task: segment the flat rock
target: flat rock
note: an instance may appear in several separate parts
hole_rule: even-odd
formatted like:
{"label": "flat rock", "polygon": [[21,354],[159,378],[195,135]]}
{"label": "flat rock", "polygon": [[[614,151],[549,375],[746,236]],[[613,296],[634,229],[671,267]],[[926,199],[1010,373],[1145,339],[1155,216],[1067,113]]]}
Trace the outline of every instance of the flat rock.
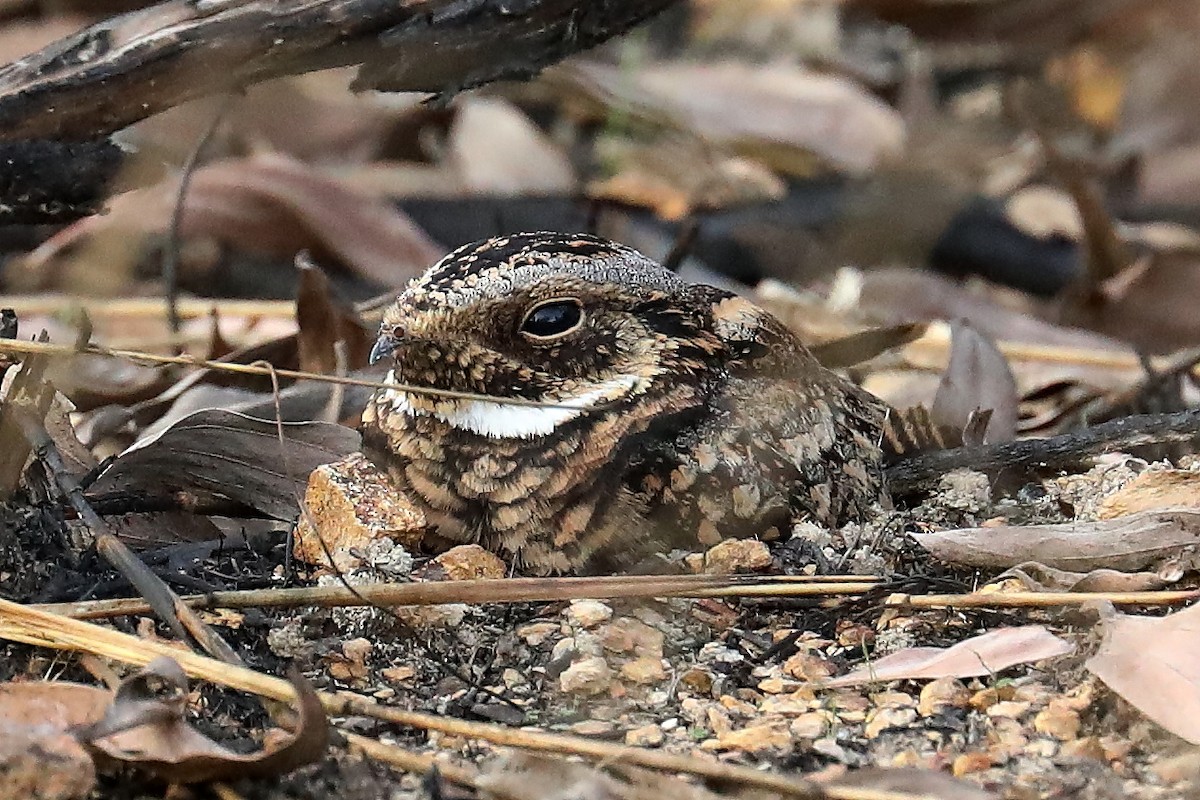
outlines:
{"label": "flat rock", "polygon": [[319,467],[310,474],[305,495],[306,513],[301,515],[295,537],[294,556],[307,564],[329,565],[327,551],[334,555],[340,569],[356,566],[353,558],[342,559],[351,549],[364,550],[374,540],[386,537],[406,548],[416,548],[422,541],[425,529],[425,517],[395,486],[384,472],[378,469],[362,454],[354,453],[338,461]]}

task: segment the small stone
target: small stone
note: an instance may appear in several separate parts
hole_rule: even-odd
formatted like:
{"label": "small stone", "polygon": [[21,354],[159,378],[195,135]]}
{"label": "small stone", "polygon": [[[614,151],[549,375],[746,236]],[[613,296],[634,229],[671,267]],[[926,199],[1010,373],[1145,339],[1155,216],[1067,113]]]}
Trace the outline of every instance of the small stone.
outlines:
{"label": "small stone", "polygon": [[803,681],[812,682],[820,682],[830,677],[834,671],[832,665],[826,660],[811,653],[799,652],[788,658],[783,665],[783,669],[786,674]]}
{"label": "small stone", "polygon": [[[856,691],[849,689],[844,689],[836,692],[831,699],[831,705],[840,715],[844,713],[866,713],[871,707],[869,699]],[[811,694],[811,689],[806,690]]]}
{"label": "small stone", "polygon": [[298,658],[310,655],[316,650],[315,644],[304,634],[303,627],[298,621],[291,621],[280,627],[271,629],[267,634],[267,644],[273,654],[282,658]]}
{"label": "small stone", "polygon": [[991,504],[992,490],[991,479],[983,473],[966,469],[957,469],[943,475],[937,488],[937,503],[942,506],[976,516],[984,514]]}
{"label": "small stone", "polygon": [[1018,720],[1002,717],[992,719],[992,733],[990,737],[991,753],[994,761],[1000,762],[1010,758],[1019,756],[1028,745],[1027,726]]}
{"label": "small stone", "polygon": [[475,544],[455,546],[434,558],[414,575],[424,580],[457,580],[502,579],[507,575],[508,569],[504,561],[494,554]]}
{"label": "small stone", "polygon": [[1030,682],[1016,686],[1011,699],[1022,702],[1030,703],[1034,708],[1043,706],[1056,697],[1056,693],[1044,684],[1037,682]]}
{"label": "small stone", "polygon": [[612,618],[613,612],[612,608],[606,604],[595,600],[576,600],[571,602],[564,613],[568,621],[573,627],[587,629],[595,627]]}
{"label": "small stone", "polygon": [[698,725],[705,721],[707,714],[707,708],[711,703],[694,698],[684,697],[680,703],[680,712],[687,721],[693,725]]}
{"label": "small stone", "polygon": [[342,645],[343,654],[349,659],[358,662],[363,662],[369,655],[373,648],[372,642],[365,638],[360,637],[346,641]]}
{"label": "small stone", "polygon": [[646,685],[660,682],[666,679],[667,673],[663,666],[661,658],[649,657],[641,657],[623,664],[620,669],[620,675],[624,679],[640,685]]}
{"label": "small stone", "polygon": [[717,733],[716,745],[718,749],[738,750],[753,753],[768,751],[791,751],[794,741],[787,722],[776,721],[768,723],[750,726],[739,730],[728,730]]}
{"label": "small stone", "polygon": [[806,739],[815,740],[825,735],[835,720],[831,713],[824,711],[815,711],[802,714],[791,721],[790,726],[790,731],[793,736],[799,739]]}
{"label": "small stone", "polygon": [[714,663],[735,666],[745,661],[745,655],[738,651],[720,642],[708,642],[701,647],[697,659],[702,663]]}
{"label": "small stone", "polygon": [[917,712],[915,708],[881,708],[867,714],[864,736],[869,739],[877,738],[882,732],[889,729],[906,727],[912,724],[917,718]]}
{"label": "small stone", "polygon": [[1079,713],[1065,704],[1057,701],[1053,701],[1034,717],[1034,727],[1038,732],[1052,736],[1062,741],[1072,740],[1077,737],[1081,725]]}
{"label": "small stone", "polygon": [[815,752],[827,757],[838,763],[847,763],[850,759],[850,755],[833,737],[827,737],[814,741],[810,748]]}
{"label": "small stone", "polygon": [[566,693],[588,695],[593,695],[607,691],[612,679],[612,673],[606,661],[600,657],[587,657],[573,663],[565,669],[559,677],[560,689]]}
{"label": "small stone", "polygon": [[1104,750],[1104,758],[1108,761],[1121,761],[1127,758],[1133,748],[1133,744],[1130,740],[1113,736],[1105,736],[1100,738],[1100,742]]}
{"label": "small stone", "polygon": [[591,736],[596,737],[609,735],[613,732],[614,726],[610,721],[591,719],[574,723],[569,727],[572,733],[583,736]]}
{"label": "small stone", "polygon": [[1047,759],[1053,758],[1059,751],[1060,744],[1055,740],[1044,738],[1039,738],[1029,742],[1020,755],[1028,757]]}
{"label": "small stone", "polygon": [[1096,686],[1094,680],[1089,680],[1073,688],[1055,699],[1055,702],[1062,704],[1066,707],[1078,711],[1083,711],[1091,705],[1095,698]]}
{"label": "small stone", "polygon": [[985,711],[993,705],[1004,700],[1011,700],[1014,694],[1014,689],[1010,686],[1000,688],[994,687],[989,687],[978,691],[973,694],[969,701],[969,705],[977,710]]}
{"label": "small stone", "polygon": [[353,681],[357,677],[362,677],[356,674],[353,665],[344,661],[336,661],[329,664],[328,671],[330,677],[339,682],[346,683]]}
{"label": "small stone", "polygon": [[690,690],[699,694],[708,695],[711,691],[713,684],[713,676],[707,671],[697,667],[692,667],[685,672],[680,677],[681,684]]}
{"label": "small stone", "polygon": [[597,632],[585,630],[577,630],[573,638],[574,644],[574,649],[577,654],[583,656],[595,656],[600,657],[604,655],[604,650],[602,642]]}
{"label": "small stone", "polygon": [[880,708],[906,708],[916,706],[916,700],[908,693],[897,691],[885,691],[871,696],[870,701]]}
{"label": "small stone", "polygon": [[368,671],[365,662],[373,648],[372,644],[369,640],[359,637],[343,642],[341,658],[336,654],[330,654],[330,675],[337,680],[345,682],[349,681],[360,680],[366,677]]}
{"label": "small stone", "polygon": [[501,679],[505,686],[510,689],[515,687],[527,685],[528,681],[525,675],[520,671],[513,668],[505,668],[502,673]]}
{"label": "small stone", "polygon": [[460,603],[443,604],[423,606],[402,606],[392,609],[392,613],[406,624],[414,628],[453,628],[461,625],[469,609],[467,605]]}
{"label": "small stone", "polygon": [[662,721],[660,724],[661,729],[666,732],[672,731],[678,728],[680,723],[678,717],[672,717]]}
{"label": "small stone", "polygon": [[551,652],[550,661],[558,661],[569,657],[569,654],[576,653],[576,641],[574,637],[565,637],[554,644]]}
{"label": "small stone", "polygon": [[746,719],[756,716],[756,707],[748,702],[732,695],[722,695],[718,701],[725,710],[738,717]]}
{"label": "small stone", "polygon": [[709,729],[719,736],[732,730],[734,725],[727,712],[723,709],[715,705],[711,705],[706,710],[706,720]]}
{"label": "small stone", "polygon": [[986,710],[986,714],[992,718],[997,718],[1018,719],[1030,710],[1030,704],[1027,702],[1011,701],[1001,701],[990,706]]}
{"label": "small stone", "polygon": [[949,677],[944,677],[932,681],[922,688],[918,705],[918,711],[921,716],[928,717],[946,708],[965,708],[970,700],[970,692],[960,680]]}
{"label": "small stone", "polygon": [[405,665],[388,667],[380,670],[380,675],[386,680],[396,683],[405,683],[412,680],[416,673],[416,671],[413,667]]}
{"label": "small stone", "polygon": [[765,570],[771,566],[773,559],[765,543],[751,539],[727,539],[721,541],[707,551],[705,555],[704,571],[711,574],[730,574]]}
{"label": "small stone", "polygon": [[540,646],[550,637],[559,633],[562,629],[560,624],[553,622],[533,622],[517,628],[516,633],[527,644],[531,646]]}
{"label": "small stone", "polygon": [[[294,537],[294,556],[307,564],[329,565],[326,550],[336,555],[353,549],[366,550],[373,540],[386,537],[408,549],[416,548],[423,541],[426,524],[424,516],[391,481],[387,474],[379,470],[362,454],[354,453],[341,460],[319,467],[310,474],[305,495],[305,513],[301,515]],[[340,568],[344,570],[356,565],[344,563],[338,558]]]}
{"label": "small stone", "polygon": [[843,647],[857,650],[874,642],[876,633],[872,627],[859,623],[844,620],[839,622],[836,635],[837,643]]}
{"label": "small stone", "polygon": [[645,747],[659,747],[665,740],[665,734],[662,728],[656,725],[647,725],[627,731],[625,735],[625,744],[630,746]]}
{"label": "small stone", "polygon": [[787,716],[796,716],[808,713],[813,707],[812,701],[799,693],[793,693],[785,695],[769,695],[762,700],[758,709],[760,713]]}
{"label": "small stone", "polygon": [[780,694],[795,686],[795,683],[791,681],[786,681],[781,677],[776,674],[760,680],[756,687],[761,691],[768,694]]}
{"label": "small stone", "polygon": [[614,621],[601,632],[601,639],[605,649],[618,653],[633,653],[638,656],[661,658],[663,654],[664,636],[661,631],[637,619],[623,617]]}
{"label": "small stone", "polygon": [[957,777],[989,769],[993,763],[992,757],[988,753],[976,752],[958,755],[954,760],[951,767],[952,774]]}

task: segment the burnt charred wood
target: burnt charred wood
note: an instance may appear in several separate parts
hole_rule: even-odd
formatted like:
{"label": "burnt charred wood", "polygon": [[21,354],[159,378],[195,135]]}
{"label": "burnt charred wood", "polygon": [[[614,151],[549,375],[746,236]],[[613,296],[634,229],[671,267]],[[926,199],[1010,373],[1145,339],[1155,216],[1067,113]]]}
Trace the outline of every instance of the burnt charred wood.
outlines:
{"label": "burnt charred wood", "polygon": [[62,142],[36,139],[0,142],[0,224],[41,224],[62,223],[95,213],[108,193],[108,188],[122,161],[122,151],[106,139],[76,142]]}

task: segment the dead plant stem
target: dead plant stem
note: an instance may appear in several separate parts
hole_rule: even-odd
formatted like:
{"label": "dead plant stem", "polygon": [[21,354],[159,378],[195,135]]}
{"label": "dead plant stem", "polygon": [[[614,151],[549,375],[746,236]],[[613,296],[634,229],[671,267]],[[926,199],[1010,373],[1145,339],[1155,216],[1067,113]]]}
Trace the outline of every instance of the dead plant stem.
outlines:
{"label": "dead plant stem", "polygon": [[[744,577],[699,575],[670,577],[626,576],[599,578],[526,578],[363,585],[351,591],[342,586],[327,586],[216,592],[184,597],[181,602],[198,609],[333,607],[370,605],[386,607],[436,605],[450,603],[499,603],[548,602],[581,599],[607,599],[669,597],[728,597],[833,596],[862,594],[878,587],[879,583],[866,576],[830,576],[802,581],[757,579],[748,583]],[[96,619],[148,613],[148,604],[140,598],[115,599],[40,605],[39,609],[80,619]]]}

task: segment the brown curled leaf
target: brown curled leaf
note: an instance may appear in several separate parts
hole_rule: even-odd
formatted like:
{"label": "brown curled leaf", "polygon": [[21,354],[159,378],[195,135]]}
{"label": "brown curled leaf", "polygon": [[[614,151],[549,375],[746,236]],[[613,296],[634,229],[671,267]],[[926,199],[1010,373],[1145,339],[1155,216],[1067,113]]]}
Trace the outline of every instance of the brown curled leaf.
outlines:
{"label": "brown curled leaf", "polygon": [[186,678],[176,662],[164,657],[152,662],[143,670],[123,682],[105,718],[79,734],[91,748],[109,759],[139,767],[175,783],[193,783],[249,777],[278,776],[318,759],[324,754],[328,743],[328,723],[319,699],[309,684],[296,674],[289,676],[298,694],[298,718],[295,731],[270,743],[256,753],[240,754],[227,749],[196,730],[184,718],[187,689]]}

